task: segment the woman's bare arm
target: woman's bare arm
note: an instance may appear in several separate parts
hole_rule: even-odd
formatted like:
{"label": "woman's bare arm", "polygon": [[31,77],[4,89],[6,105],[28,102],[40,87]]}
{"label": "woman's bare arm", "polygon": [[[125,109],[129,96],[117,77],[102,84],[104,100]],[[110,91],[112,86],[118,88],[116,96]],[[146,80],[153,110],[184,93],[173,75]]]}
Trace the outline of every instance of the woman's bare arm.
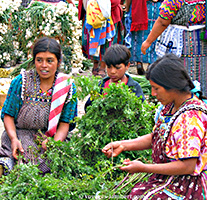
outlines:
{"label": "woman's bare arm", "polygon": [[169,19],[167,20],[160,17],[158,17],[158,18],[155,22],[151,31],[146,40],[142,43],[141,50],[143,54],[146,54],[146,51],[151,45],[162,33],[169,25],[171,23],[171,19]]}

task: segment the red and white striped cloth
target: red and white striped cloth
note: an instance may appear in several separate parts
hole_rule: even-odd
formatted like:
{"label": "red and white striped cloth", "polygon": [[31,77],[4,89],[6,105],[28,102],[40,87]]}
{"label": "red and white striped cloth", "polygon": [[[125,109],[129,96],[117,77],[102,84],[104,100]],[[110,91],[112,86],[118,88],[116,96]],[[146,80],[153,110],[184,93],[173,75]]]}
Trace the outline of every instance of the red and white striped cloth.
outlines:
{"label": "red and white striped cloth", "polygon": [[72,82],[71,78],[67,75],[62,73],[59,73],[56,80],[55,85],[53,90],[52,99],[50,110],[49,119],[48,129],[46,133],[45,133],[48,137],[52,137],[56,133],[58,124],[61,114],[66,98],[68,94],[69,90],[70,90],[70,94],[71,92],[70,96],[72,99],[72,88],[71,91],[70,88],[71,88]]}

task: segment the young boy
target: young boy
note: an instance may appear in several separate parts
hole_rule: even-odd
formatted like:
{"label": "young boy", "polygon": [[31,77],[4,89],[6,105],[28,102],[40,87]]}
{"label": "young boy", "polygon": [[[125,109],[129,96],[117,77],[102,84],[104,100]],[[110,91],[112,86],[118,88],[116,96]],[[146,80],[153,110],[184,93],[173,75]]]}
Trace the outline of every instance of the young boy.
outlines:
{"label": "young boy", "polygon": [[[142,97],[142,101],[145,101],[144,94],[141,87],[137,81],[133,80],[131,76],[127,74],[126,73],[130,65],[130,62],[129,62],[131,55],[130,51],[126,46],[118,44],[115,44],[108,48],[104,55],[103,59],[107,66],[107,72],[108,76],[106,77],[100,82],[101,88],[108,88],[110,83],[116,83],[116,85],[119,81],[123,82],[130,87],[137,97],[143,96]],[[85,104],[85,112],[87,107],[91,105],[92,102],[89,96],[89,98]],[[103,91],[103,89],[101,89],[101,94]]]}

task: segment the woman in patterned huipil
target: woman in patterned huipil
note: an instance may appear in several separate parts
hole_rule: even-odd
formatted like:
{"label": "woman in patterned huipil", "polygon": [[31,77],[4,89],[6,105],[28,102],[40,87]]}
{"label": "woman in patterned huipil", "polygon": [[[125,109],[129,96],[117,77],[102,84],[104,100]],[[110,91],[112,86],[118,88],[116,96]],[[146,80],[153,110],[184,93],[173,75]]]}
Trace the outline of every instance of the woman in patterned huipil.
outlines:
{"label": "woman in patterned huipil", "polygon": [[[30,64],[35,66],[35,68],[28,71],[22,70],[20,75],[19,75],[13,79],[1,112],[1,117],[4,123],[5,130],[2,134],[0,152],[0,158],[1,174],[7,175],[18,159],[19,152],[23,155],[24,160],[27,164],[34,156],[34,150],[39,150],[41,155],[46,149],[47,137],[53,137],[55,141],[64,141],[68,134],[68,132],[74,128],[72,121],[77,114],[77,102],[76,98],[72,98],[76,92],[76,88],[69,76],[60,72],[59,71],[62,56],[61,53],[61,46],[55,39],[44,37],[38,40],[34,45],[33,50],[33,59]],[[39,156],[35,163],[39,165],[41,172],[45,173],[50,171],[44,160]],[[39,129],[45,135],[41,144],[41,148],[38,147],[36,141]],[[56,110],[57,115],[54,115],[54,110]],[[57,120],[56,123],[52,120]]]}
{"label": "woman in patterned huipil", "polygon": [[123,164],[127,165],[119,168],[130,173],[144,172],[152,173],[146,182],[140,182],[135,185],[128,197],[130,199],[184,199],[201,200],[206,199],[207,195],[207,118],[207,106],[204,101],[206,101],[199,90],[199,88],[195,88],[180,58],[172,54],[164,56],[153,63],[147,72],[146,77],[150,82],[152,89],[152,94],[159,100],[161,104],[155,116],[155,125],[152,133],[135,139],[113,142],[105,146],[102,151],[107,157],[116,156],[123,151],[148,149],[152,148],[152,157],[153,163],[147,164],[137,160],[133,161],[126,159]]}
{"label": "woman in patterned huipil", "polygon": [[206,15],[206,0],[164,0],[160,7],[160,11],[159,16],[154,25],[148,37],[142,45],[141,49],[142,53],[146,54],[146,51],[157,38],[155,50],[159,58],[160,57],[167,53],[173,53],[182,58],[184,65],[192,79],[201,82],[201,89],[204,94],[207,95],[207,40],[203,40],[203,36],[201,35],[207,34],[207,28],[205,31]]}

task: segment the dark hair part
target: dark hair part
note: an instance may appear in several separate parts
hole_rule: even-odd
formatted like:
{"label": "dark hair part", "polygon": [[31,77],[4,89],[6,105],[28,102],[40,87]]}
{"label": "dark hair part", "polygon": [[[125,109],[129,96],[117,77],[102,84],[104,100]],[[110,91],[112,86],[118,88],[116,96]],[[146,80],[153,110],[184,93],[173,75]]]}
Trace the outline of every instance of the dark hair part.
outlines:
{"label": "dark hair part", "polygon": [[103,60],[109,68],[111,65],[114,66],[118,65],[122,63],[126,66],[128,65],[131,55],[130,51],[125,45],[115,44],[113,45],[107,49],[104,55]]}
{"label": "dark hair part", "polygon": [[[180,58],[173,54],[167,54],[162,57],[158,59],[148,67],[148,69],[146,73],[146,76],[147,80],[151,80],[157,84],[163,87],[167,90],[175,89],[181,92],[187,92],[191,90],[195,87],[187,71],[184,66],[182,61]],[[207,98],[202,95],[202,92],[199,92],[199,99],[205,99]]]}
{"label": "dark hair part", "polygon": [[146,73],[146,79],[151,80],[157,84],[163,87],[167,90],[174,89],[178,90],[182,92],[185,92],[189,91],[195,87],[186,69],[185,69],[181,59],[175,55],[173,54],[168,54],[158,59],[155,62],[150,65]]}
{"label": "dark hair part", "polygon": [[61,60],[62,53],[60,44],[54,39],[52,38],[47,37],[43,37],[39,39],[35,42],[32,52],[33,58],[33,59],[30,64],[30,65],[35,63],[35,59],[37,54],[41,52],[48,52],[53,53],[56,57],[59,63]]}

